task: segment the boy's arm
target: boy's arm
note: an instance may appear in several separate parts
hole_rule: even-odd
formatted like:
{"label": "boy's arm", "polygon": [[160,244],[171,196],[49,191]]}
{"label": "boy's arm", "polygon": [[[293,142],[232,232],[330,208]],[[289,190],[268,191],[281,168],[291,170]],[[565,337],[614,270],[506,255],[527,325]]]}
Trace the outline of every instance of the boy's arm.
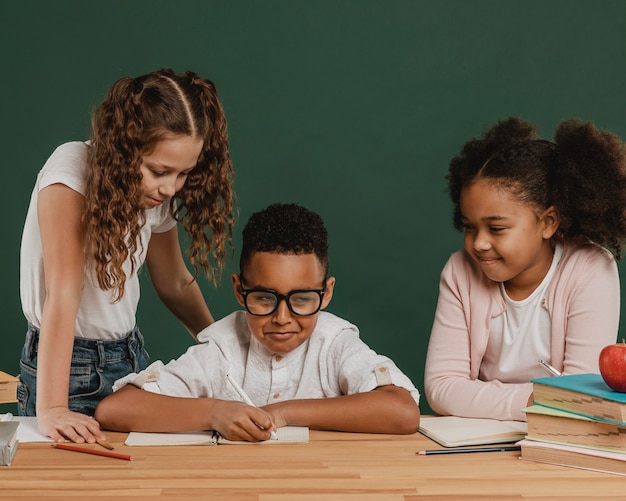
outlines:
{"label": "boy's arm", "polygon": [[127,385],[101,401],[96,409],[95,418],[103,428],[116,431],[171,432],[206,430],[214,430],[230,440],[258,441],[270,439],[270,431],[275,428],[271,415],[261,409],[238,402],[227,401],[210,398],[188,398],[168,396],[145,391],[131,385]]}
{"label": "boy's arm", "polygon": [[272,415],[277,426],[292,425],[307,426],[311,428],[352,432],[377,433],[410,434],[416,432],[419,426],[420,412],[417,404],[409,392],[403,388],[392,385],[385,385],[368,392],[321,399],[309,399],[285,401],[261,407]]}

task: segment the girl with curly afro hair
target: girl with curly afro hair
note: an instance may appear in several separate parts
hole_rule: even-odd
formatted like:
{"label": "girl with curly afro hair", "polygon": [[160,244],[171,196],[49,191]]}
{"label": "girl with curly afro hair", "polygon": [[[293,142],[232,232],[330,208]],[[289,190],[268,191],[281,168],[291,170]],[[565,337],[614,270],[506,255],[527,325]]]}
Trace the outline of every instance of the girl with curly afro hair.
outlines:
{"label": "girl with curly afro hair", "polygon": [[522,410],[532,399],[532,378],[550,376],[538,361],[544,360],[564,374],[599,373],[598,360],[601,348],[616,341],[620,311],[620,288],[616,261],[620,259],[626,234],[626,153],[620,137],[578,120],[566,120],[559,125],[552,141],[536,138],[534,126],[515,117],[494,124],[481,138],[469,141],[451,162],[447,177],[455,227],[464,232],[464,249],[453,254],[442,271],[438,303],[428,349],[425,372],[425,392],[432,409],[441,414],[509,420],[526,420]]}

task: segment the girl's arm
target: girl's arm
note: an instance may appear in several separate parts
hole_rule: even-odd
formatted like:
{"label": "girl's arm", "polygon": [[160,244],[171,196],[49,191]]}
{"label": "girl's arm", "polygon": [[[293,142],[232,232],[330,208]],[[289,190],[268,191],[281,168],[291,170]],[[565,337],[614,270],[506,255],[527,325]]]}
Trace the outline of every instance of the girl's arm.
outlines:
{"label": "girl's arm", "polygon": [[214,321],[196,280],[194,280],[183,259],[178,239],[177,226],[164,233],[153,233],[149,243],[146,260],[150,276],[158,296],[165,305],[179,320],[197,341],[196,334],[209,325]]}
{"label": "girl's arm", "polygon": [[[554,306],[555,317],[563,324],[559,330],[566,337],[553,348],[553,365],[566,374],[599,373],[599,353],[604,346],[615,343],[619,327],[620,309],[620,289],[617,265],[613,257],[603,250],[595,249],[587,254],[587,259],[573,262],[572,271],[561,279],[569,285],[562,285],[567,292],[568,301]],[[563,363],[558,359],[564,348]],[[560,348],[561,353],[554,353],[555,348]]]}
{"label": "girl's arm", "polygon": [[68,410],[68,400],[70,369],[74,338],[76,317],[84,282],[84,231],[81,222],[84,198],[77,192],[62,184],[53,184],[39,191],[37,208],[42,246],[46,296],[44,304],[38,351],[36,411],[41,432],[58,442],[66,438],[76,442],[95,442],[95,437],[104,438],[97,422],[83,414]]}
{"label": "girl's arm", "polygon": [[[486,294],[477,281],[471,278],[471,271],[467,270],[462,254],[457,253],[448,261],[441,275],[438,301],[426,357],[424,384],[425,394],[432,409],[439,414],[465,417],[490,418],[501,420],[525,420],[525,414],[520,410],[525,407],[532,392],[532,383],[503,383],[499,381],[480,381],[472,373],[470,360],[473,352],[482,342],[487,343],[487,332],[469,333],[472,319],[483,319],[489,315],[484,311],[480,311],[487,303]],[[478,297],[486,297],[483,301],[470,302],[470,288],[472,293]],[[466,283],[460,284],[464,281],[473,283],[471,289]],[[471,303],[473,311],[466,312]],[[476,346],[472,347],[472,335]],[[489,327],[484,325],[485,330]]]}
{"label": "girl's arm", "polygon": [[407,434],[415,433],[419,426],[420,412],[417,404],[409,392],[403,388],[391,385],[385,385],[368,392],[329,398],[296,400],[286,401],[268,405],[262,408],[272,415],[277,426],[298,425],[319,429],[353,432]]}
{"label": "girl's arm", "polygon": [[104,428],[118,431],[173,432],[203,430],[215,430],[230,440],[258,441],[270,439],[270,430],[275,428],[271,415],[263,410],[243,403],[209,398],[188,398],[168,396],[149,392],[127,384],[101,401],[96,410],[96,418]]}

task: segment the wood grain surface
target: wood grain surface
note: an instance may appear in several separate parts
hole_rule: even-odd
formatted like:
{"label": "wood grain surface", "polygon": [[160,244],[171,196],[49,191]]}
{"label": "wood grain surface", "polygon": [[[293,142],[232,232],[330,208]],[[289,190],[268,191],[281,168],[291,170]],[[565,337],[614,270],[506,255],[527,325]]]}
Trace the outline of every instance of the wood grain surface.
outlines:
{"label": "wood grain surface", "polygon": [[311,430],[311,441],[306,444],[277,446],[249,445],[130,447],[123,445],[126,434],[109,432],[107,436],[117,452],[133,455],[133,462],[53,448],[49,443],[21,443],[11,466],[0,468],[0,500],[53,498],[66,499],[145,498],[197,499],[257,501],[374,500],[407,501],[421,499],[453,500],[576,499],[626,499],[626,477],[522,461],[518,452],[507,452],[422,456],[415,454],[421,450],[441,447],[420,434],[405,436],[326,432]]}

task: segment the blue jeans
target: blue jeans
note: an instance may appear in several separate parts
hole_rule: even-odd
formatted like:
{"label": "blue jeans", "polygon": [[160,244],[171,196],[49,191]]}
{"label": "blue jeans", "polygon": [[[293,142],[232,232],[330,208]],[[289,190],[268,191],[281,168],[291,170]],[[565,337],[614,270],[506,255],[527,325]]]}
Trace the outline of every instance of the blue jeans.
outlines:
{"label": "blue jeans", "polygon": [[[112,392],[112,385],[118,379],[132,372],[138,372],[148,367],[149,357],[144,348],[144,340],[136,326],[126,337],[116,340],[103,340],[80,338],[75,338],[70,370],[69,393],[69,409],[92,416],[99,401]],[[20,372],[17,393],[19,414],[23,416],[36,416],[36,388],[39,329],[29,325],[20,361]]]}

